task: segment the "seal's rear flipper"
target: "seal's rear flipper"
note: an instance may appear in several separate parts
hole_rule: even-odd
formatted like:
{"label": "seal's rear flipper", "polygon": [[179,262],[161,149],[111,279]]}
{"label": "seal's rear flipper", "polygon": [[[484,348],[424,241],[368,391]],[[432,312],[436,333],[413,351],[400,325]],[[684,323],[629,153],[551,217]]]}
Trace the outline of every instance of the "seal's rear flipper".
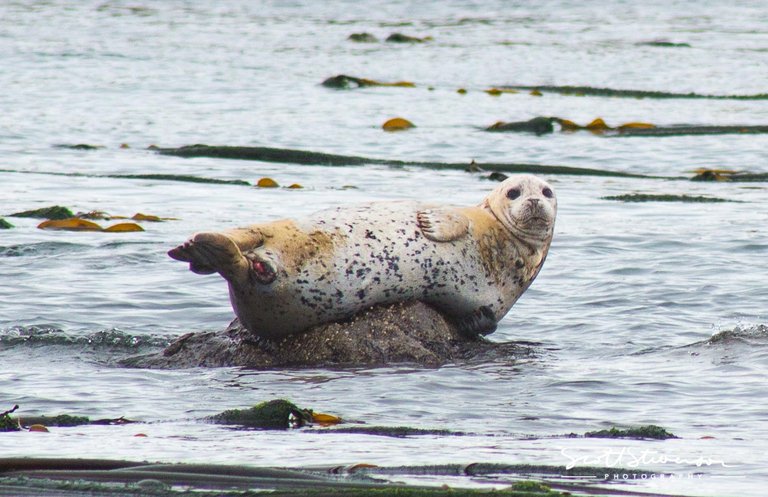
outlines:
{"label": "seal's rear flipper", "polygon": [[475,337],[479,335],[486,335],[495,331],[497,327],[497,323],[493,311],[487,306],[482,306],[471,314],[455,321],[460,332],[466,336],[471,337]]}
{"label": "seal's rear flipper", "polygon": [[200,274],[210,274],[218,272],[226,279],[232,281],[247,276],[249,264],[234,241],[224,234],[208,232],[196,234],[193,238],[181,245],[169,251],[168,255],[173,259],[189,263],[191,271]]}

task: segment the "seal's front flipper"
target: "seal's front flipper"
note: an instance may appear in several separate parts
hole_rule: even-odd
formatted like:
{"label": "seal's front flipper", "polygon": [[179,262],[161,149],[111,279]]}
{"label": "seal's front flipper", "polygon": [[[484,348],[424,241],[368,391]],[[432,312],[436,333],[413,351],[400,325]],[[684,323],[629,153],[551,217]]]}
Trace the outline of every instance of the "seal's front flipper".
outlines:
{"label": "seal's front flipper", "polygon": [[217,272],[230,282],[247,276],[249,263],[233,240],[224,234],[208,232],[196,234],[192,239],[168,252],[171,258],[185,262],[189,262],[190,270],[198,274],[210,274]]}
{"label": "seal's front flipper", "polygon": [[493,312],[489,306],[482,306],[471,314],[455,321],[460,332],[466,336],[471,337],[475,337],[479,335],[486,335],[495,331],[497,327],[497,323]]}
{"label": "seal's front flipper", "polygon": [[464,236],[469,232],[470,220],[464,215],[453,209],[447,208],[437,208],[424,210],[417,212],[417,224],[424,236],[429,239],[438,242],[448,242],[456,240]]}

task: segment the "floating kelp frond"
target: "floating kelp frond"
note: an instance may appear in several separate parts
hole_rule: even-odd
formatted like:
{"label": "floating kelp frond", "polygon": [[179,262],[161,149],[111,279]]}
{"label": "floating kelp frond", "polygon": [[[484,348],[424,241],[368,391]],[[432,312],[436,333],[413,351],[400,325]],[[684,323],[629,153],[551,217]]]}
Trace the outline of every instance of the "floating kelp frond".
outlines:
{"label": "floating kelp frond", "polygon": [[130,218],[137,221],[161,222],[167,221],[178,220],[178,218],[164,218],[154,215],[149,215],[141,213],[136,213]]}
{"label": "floating kelp frond", "polygon": [[77,150],[84,150],[89,151],[93,150],[102,149],[106,147],[98,145],[82,144],[58,144],[53,146],[56,148],[68,149]]}
{"label": "floating kelp frond", "polygon": [[44,221],[36,227],[40,229],[73,231],[101,231],[104,229],[99,225],[90,221],[75,217],[65,219]]}
{"label": "floating kelp frond", "polygon": [[11,409],[7,410],[0,414],[0,432],[20,431],[21,429],[18,419],[13,418],[9,415],[13,413],[20,407],[18,405],[14,405]]}
{"label": "floating kelp frond", "polygon": [[693,181],[707,181],[730,182],[768,182],[768,173],[753,173],[741,171],[720,170],[710,169],[698,169],[695,176],[690,179]]}
{"label": "floating kelp frond", "polygon": [[432,36],[420,37],[422,38],[401,34],[403,33],[393,33],[387,37],[385,41],[392,43],[422,43],[433,40]]}
{"label": "floating kelp frond", "polygon": [[517,122],[506,122],[500,121],[486,128],[486,131],[502,131],[525,132],[532,132],[538,135],[546,134],[554,132],[555,128],[552,123],[558,123],[562,132],[570,132],[582,130],[586,130],[598,134],[610,132],[621,133],[631,133],[637,130],[641,130],[656,129],[655,125],[643,122],[632,122],[621,125],[617,127],[611,127],[601,118],[597,118],[583,126],[578,124],[573,121],[556,117],[546,117],[540,116],[527,121]]}
{"label": "floating kelp frond", "polygon": [[617,136],[661,137],[674,136],[704,135],[745,134],[763,134],[768,133],[768,125],[704,125],[700,126],[682,125],[675,125],[671,126],[654,126],[645,128],[641,127],[619,127]]}
{"label": "floating kelp frond", "polygon": [[261,178],[257,181],[256,186],[260,188],[275,188],[279,187],[279,185],[276,181],[271,178],[267,177],[262,177],[264,178]]}
{"label": "floating kelp frond", "polygon": [[194,183],[217,184],[239,185],[246,186],[250,186],[249,182],[242,180],[225,180],[185,175],[161,174],[133,174],[131,175],[108,175],[103,177],[119,179],[141,179],[167,181],[189,182]]}
{"label": "floating kelp frond", "polygon": [[337,433],[358,434],[399,438],[403,438],[415,436],[463,436],[467,433],[441,429],[426,429],[403,426],[352,426],[350,427],[336,428],[332,430],[328,430],[329,433]]}
{"label": "floating kelp frond", "polygon": [[635,193],[630,194],[600,197],[605,200],[612,200],[626,202],[675,202],[698,203],[712,203],[733,202],[735,201],[713,197],[666,194],[643,194]]}
{"label": "floating kelp frond", "polygon": [[[158,148],[157,152],[166,155],[186,157],[211,157],[292,164],[334,166],[383,165],[395,167],[411,166],[439,170],[466,170],[469,163],[450,163],[392,160],[339,155],[308,151],[265,147],[217,146],[194,145],[177,148]],[[588,176],[671,179],[654,176],[595,169],[564,166],[516,163],[476,163],[479,169],[487,171],[501,171],[513,173],[553,174]]]}
{"label": "floating kelp frond", "polygon": [[661,427],[653,424],[625,429],[621,429],[614,427],[608,430],[603,430],[588,432],[583,435],[587,438],[618,438],[641,439],[649,439],[662,440],[679,438]]}
{"label": "floating kelp frond", "polygon": [[120,223],[108,227],[103,229],[104,232],[141,232],[146,231],[142,227],[135,223]]}
{"label": "floating kelp frond", "polygon": [[406,119],[400,117],[396,117],[386,121],[382,126],[382,130],[391,132],[394,131],[401,131],[409,129],[416,127],[412,122]]}
{"label": "floating kelp frond", "polygon": [[621,89],[602,88],[585,86],[573,86],[567,85],[563,86],[549,85],[505,85],[498,87],[512,89],[569,95],[608,97],[641,98],[670,99],[675,99],[679,98],[688,99],[724,99],[747,100],[768,100],[768,93],[764,93],[748,95],[712,95],[693,93],[695,92],[685,93]]}
{"label": "floating kelp frond", "polygon": [[652,41],[639,42],[635,44],[638,46],[660,47],[667,48],[691,48],[691,44],[684,42],[674,42],[667,40],[650,40]]}
{"label": "floating kelp frond", "polygon": [[414,83],[407,81],[385,82],[345,75],[344,74],[328,78],[322,82],[322,85],[329,88],[342,89],[348,89],[380,86],[389,87],[403,87],[412,88],[416,86]]}

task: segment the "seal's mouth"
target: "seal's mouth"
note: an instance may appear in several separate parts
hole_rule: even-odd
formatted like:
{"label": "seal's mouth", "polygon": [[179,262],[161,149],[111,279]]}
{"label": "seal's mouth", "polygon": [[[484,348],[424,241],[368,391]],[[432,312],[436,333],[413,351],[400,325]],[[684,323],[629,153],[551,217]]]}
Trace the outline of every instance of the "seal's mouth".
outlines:
{"label": "seal's mouth", "polygon": [[524,220],[525,224],[546,227],[550,226],[550,218],[545,216],[538,215],[536,216],[532,216],[528,217]]}

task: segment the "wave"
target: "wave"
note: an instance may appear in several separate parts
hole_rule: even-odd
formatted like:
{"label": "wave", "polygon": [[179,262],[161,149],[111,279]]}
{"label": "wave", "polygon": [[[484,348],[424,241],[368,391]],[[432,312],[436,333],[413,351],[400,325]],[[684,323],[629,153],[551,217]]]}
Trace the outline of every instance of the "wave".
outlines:
{"label": "wave", "polygon": [[61,253],[71,253],[74,251],[83,250],[89,248],[89,245],[83,244],[64,242],[39,242],[41,243],[21,244],[17,244],[6,246],[0,246],[0,257],[17,257],[40,256],[46,256],[55,255]]}
{"label": "wave", "polygon": [[0,330],[0,349],[7,350],[12,348],[27,347],[74,347],[83,349],[135,352],[147,349],[165,348],[175,337],[174,336],[145,334],[132,334],[116,329],[109,329],[87,334],[74,334],[68,333],[58,327],[45,325],[36,325],[26,326],[20,325]]}
{"label": "wave", "polygon": [[731,330],[720,331],[708,339],[692,345],[718,346],[723,345],[744,344],[752,346],[764,346],[768,345],[768,325],[761,324],[747,328],[742,328],[738,326]]}

